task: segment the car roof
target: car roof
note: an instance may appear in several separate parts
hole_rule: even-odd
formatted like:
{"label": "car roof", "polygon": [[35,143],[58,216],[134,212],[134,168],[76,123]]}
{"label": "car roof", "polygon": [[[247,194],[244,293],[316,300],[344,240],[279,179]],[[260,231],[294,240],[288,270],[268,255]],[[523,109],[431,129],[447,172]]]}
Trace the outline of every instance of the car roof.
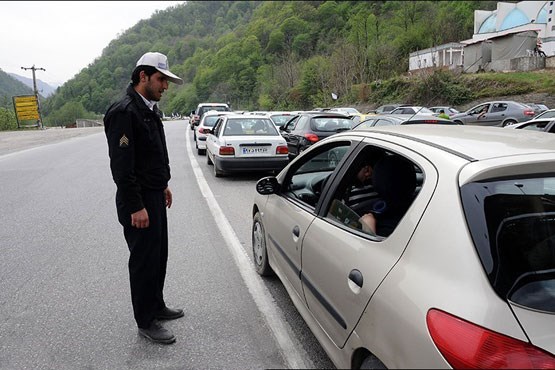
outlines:
{"label": "car roof", "polygon": [[405,138],[432,146],[471,161],[510,156],[529,154],[551,153],[555,154],[555,135],[547,135],[543,132],[537,131],[505,130],[498,127],[488,127],[461,125],[423,125],[395,125],[374,127],[361,131],[349,131],[336,134],[337,136],[360,135],[371,137],[377,134],[382,134]]}

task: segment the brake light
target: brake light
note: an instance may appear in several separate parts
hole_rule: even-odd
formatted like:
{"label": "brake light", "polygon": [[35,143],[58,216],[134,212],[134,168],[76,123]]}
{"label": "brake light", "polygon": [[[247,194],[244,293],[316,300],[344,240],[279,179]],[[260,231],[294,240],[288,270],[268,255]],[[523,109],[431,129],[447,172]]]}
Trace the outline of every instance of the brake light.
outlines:
{"label": "brake light", "polygon": [[531,344],[484,328],[439,310],[430,309],[426,318],[428,329],[433,340],[438,349],[453,368],[518,368],[539,369],[555,367],[555,357]]}
{"label": "brake light", "polygon": [[219,148],[219,154],[222,155],[234,155],[235,153],[234,148],[231,146],[223,146]]}
{"label": "brake light", "polygon": [[210,133],[210,129],[206,128],[203,128],[199,129],[199,132],[202,134],[208,134]]}
{"label": "brake light", "polygon": [[288,147],[286,146],[277,146],[276,150],[276,154],[288,154]]}
{"label": "brake light", "polygon": [[526,109],[524,111],[524,115],[529,116],[534,116],[535,114],[534,110]]}
{"label": "brake light", "polygon": [[317,135],[308,133],[306,134],[304,134],[305,140],[306,138],[309,142],[314,143],[318,141],[319,139]]}

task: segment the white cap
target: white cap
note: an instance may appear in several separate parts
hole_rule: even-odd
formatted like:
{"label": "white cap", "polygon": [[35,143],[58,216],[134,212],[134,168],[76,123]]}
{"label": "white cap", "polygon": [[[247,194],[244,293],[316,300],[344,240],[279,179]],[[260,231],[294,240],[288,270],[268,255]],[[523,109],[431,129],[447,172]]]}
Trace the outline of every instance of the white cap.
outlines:
{"label": "white cap", "polygon": [[147,66],[151,66],[157,69],[161,73],[167,77],[169,81],[180,85],[183,84],[183,80],[171,72],[169,71],[169,67],[167,57],[163,54],[156,52],[147,52],[138,60],[136,66],[140,66],[143,65]]}

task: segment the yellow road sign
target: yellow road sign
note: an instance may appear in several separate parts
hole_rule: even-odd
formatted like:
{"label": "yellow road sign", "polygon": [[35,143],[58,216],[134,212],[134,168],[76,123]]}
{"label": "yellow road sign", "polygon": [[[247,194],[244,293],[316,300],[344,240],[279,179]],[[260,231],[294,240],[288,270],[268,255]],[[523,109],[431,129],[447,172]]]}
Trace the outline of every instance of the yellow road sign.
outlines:
{"label": "yellow road sign", "polygon": [[34,95],[29,95],[27,96],[14,96],[13,98],[16,115],[18,120],[39,120],[40,118],[37,97]]}

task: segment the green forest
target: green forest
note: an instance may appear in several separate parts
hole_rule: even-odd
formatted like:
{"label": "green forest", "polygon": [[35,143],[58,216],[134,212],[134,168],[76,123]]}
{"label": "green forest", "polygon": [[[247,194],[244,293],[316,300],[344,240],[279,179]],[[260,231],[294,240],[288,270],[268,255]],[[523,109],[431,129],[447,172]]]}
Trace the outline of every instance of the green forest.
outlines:
{"label": "green forest", "polygon": [[[180,86],[172,84],[160,103],[163,112],[187,114],[203,101],[229,102],[235,110],[293,110],[379,100],[378,91],[398,88],[398,77],[407,74],[409,53],[437,45],[469,39],[473,33],[474,9],[491,10],[496,8],[497,1],[190,1],[158,12],[149,19],[140,21],[108,44],[103,53],[42,103],[42,110],[45,124],[53,126],[71,123],[77,118],[100,117],[111,104],[122,96],[136,62],[146,51],[158,51],[168,55],[171,71],[183,78],[185,83]],[[465,91],[452,93],[454,99],[461,99]],[[331,91],[338,95],[338,102],[332,100]]]}

